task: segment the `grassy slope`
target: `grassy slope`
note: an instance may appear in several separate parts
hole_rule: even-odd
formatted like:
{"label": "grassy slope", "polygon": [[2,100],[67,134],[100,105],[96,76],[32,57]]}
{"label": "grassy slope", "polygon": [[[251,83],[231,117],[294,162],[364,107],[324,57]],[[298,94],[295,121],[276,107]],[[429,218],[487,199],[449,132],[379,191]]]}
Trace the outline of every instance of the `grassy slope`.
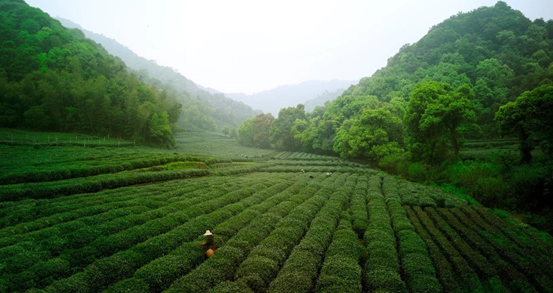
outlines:
{"label": "grassy slope", "polygon": [[[239,146],[234,140],[213,133],[184,133],[177,136],[177,149],[165,150],[136,146],[64,146],[32,142],[28,136],[47,140],[49,136],[62,140],[65,134],[13,133],[2,130],[0,137],[8,137],[0,147],[2,156],[0,196],[17,189],[18,195],[32,197],[0,202],[0,292],[23,291],[34,287],[39,292],[97,292],[107,289],[113,292],[160,292],[166,289],[173,292],[210,288],[215,292],[308,292],[315,287],[318,292],[359,292],[363,290],[474,292],[502,291],[549,292],[553,286],[546,273],[553,268],[553,243],[551,237],[532,228],[503,220],[483,208],[467,206],[466,202],[436,189],[393,178],[357,164],[330,157],[298,153],[278,153]],[[199,244],[206,229],[214,230],[218,245],[215,257],[205,261]],[[6,177],[18,181],[8,185]],[[21,144],[10,145],[12,137]],[[326,171],[335,173],[329,178],[325,178]],[[87,185],[96,188],[82,191]]]}

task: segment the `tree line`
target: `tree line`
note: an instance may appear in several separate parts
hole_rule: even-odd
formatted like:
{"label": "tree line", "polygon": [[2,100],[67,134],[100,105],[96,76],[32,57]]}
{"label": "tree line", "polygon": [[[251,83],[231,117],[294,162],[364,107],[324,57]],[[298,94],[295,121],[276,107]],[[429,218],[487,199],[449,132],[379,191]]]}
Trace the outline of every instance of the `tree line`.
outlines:
{"label": "tree line", "polygon": [[121,60],[110,55],[101,46],[90,40],[85,38],[81,31],[74,29],[66,29],[57,21],[38,9],[30,7],[22,1],[1,0],[0,8],[0,126],[5,127],[49,131],[77,132],[131,139],[170,147],[174,144],[172,132],[174,126],[181,114],[182,104],[177,102],[174,95],[145,83],[129,71]]}
{"label": "tree line", "polygon": [[[494,7],[482,7],[467,13],[460,13],[431,28],[426,36],[412,45],[404,45],[397,54],[388,59],[387,66],[376,71],[372,76],[363,78],[335,100],[308,113],[302,105],[281,109],[277,119],[269,114],[261,114],[239,126],[237,139],[241,144],[265,148],[273,147],[289,151],[301,151],[331,155],[367,162],[393,173],[400,174],[414,180],[448,183],[464,188],[471,177],[475,183],[466,191],[488,206],[504,206],[515,207],[521,204],[537,208],[540,204],[552,205],[553,201],[547,197],[553,169],[547,159],[552,154],[553,136],[551,116],[553,109],[553,20],[538,19],[531,21],[519,11],[511,9],[505,2],[499,1]],[[520,161],[504,154],[496,153],[483,161],[463,161],[460,152],[466,139],[496,139],[502,137],[510,137],[520,140]],[[545,155],[536,160],[532,157],[536,150]]]}

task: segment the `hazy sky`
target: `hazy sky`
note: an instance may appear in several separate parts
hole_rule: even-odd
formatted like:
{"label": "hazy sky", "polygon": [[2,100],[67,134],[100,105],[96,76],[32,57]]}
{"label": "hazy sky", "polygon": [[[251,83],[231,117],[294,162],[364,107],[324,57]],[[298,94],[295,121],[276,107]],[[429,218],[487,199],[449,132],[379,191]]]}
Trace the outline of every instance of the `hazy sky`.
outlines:
{"label": "hazy sky", "polygon": [[[141,56],[155,61],[161,65],[172,67],[196,83],[225,92],[238,92],[251,93],[269,89],[285,84],[296,84],[304,81],[337,79],[356,80],[373,74],[375,70],[386,65],[387,59],[396,53],[403,44],[416,42],[427,33],[430,28],[460,11],[467,12],[482,6],[493,6],[497,0],[363,0],[355,1],[293,0],[264,1],[192,0],[25,0],[30,5],[42,9],[53,17],[57,16],[71,20],[84,28],[117,40]],[[520,10],[530,19],[540,18],[553,19],[552,0],[505,0],[512,8]]]}

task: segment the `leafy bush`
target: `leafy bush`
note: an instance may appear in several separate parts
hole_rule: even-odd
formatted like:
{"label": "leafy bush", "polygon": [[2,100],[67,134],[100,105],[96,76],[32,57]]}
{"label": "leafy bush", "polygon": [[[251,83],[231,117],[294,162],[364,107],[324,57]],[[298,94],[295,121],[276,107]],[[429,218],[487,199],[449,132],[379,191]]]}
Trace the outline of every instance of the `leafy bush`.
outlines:
{"label": "leafy bush", "polygon": [[143,293],[148,293],[150,292],[148,286],[148,285],[144,280],[131,278],[122,281],[118,283],[113,286],[111,286],[104,292],[109,293],[126,293],[130,292]]}
{"label": "leafy bush", "polygon": [[365,280],[367,288],[372,291],[376,291],[381,290],[389,292],[407,292],[405,284],[402,280],[400,276],[397,272],[391,270],[379,269],[367,271]]}
{"label": "leafy bush", "polygon": [[215,293],[255,293],[250,288],[243,283],[239,282],[226,281],[221,283],[211,290],[208,292]]}

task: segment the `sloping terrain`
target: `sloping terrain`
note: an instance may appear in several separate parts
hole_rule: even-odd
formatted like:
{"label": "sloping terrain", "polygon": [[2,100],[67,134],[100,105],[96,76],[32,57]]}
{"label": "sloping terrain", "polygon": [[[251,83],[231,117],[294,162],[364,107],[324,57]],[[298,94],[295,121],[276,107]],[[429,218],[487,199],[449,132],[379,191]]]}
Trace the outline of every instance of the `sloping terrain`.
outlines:
{"label": "sloping terrain", "polygon": [[[481,206],[469,206],[467,202],[438,189],[394,178],[361,165],[332,157],[304,153],[276,152],[239,147],[232,139],[204,134],[204,140],[194,145],[203,153],[195,156],[141,147],[109,147],[55,146],[36,148],[19,145],[4,145],[2,151],[8,153],[27,153],[1,163],[3,171],[16,164],[23,166],[2,177],[0,195],[0,292],[84,292],[142,292],[341,292],[550,292],[553,287],[549,273],[553,265],[553,242],[551,236],[524,225],[502,219]],[[212,258],[205,259],[202,234],[208,229],[214,232],[217,250]],[[178,148],[197,140],[198,135],[177,137]],[[226,140],[224,152],[212,146]],[[20,185],[18,196],[4,196]],[[53,178],[56,168],[68,178]],[[69,193],[57,185],[69,186]],[[41,188],[49,192],[35,192]]]}

